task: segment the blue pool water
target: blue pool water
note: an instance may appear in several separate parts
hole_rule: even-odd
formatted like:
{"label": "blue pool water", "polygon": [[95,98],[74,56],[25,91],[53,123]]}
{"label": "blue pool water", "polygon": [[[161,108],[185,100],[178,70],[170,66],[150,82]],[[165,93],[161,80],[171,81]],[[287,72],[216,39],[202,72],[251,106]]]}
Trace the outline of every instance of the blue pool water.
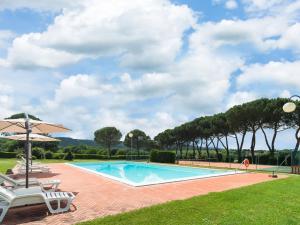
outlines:
{"label": "blue pool water", "polygon": [[110,162],[84,163],[71,163],[70,165],[78,167],[101,175],[133,186],[140,186],[156,184],[178,181],[209,177],[218,176],[224,175],[235,174],[235,171],[230,170],[212,169],[200,168],[172,165],[164,165],[158,164],[137,162],[119,161]]}

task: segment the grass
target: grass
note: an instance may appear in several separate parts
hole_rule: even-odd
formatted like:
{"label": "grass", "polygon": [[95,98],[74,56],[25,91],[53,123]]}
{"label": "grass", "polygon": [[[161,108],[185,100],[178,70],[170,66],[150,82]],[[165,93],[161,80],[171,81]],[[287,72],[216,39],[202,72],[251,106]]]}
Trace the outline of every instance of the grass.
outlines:
{"label": "grass", "polygon": [[[8,159],[0,158],[0,172],[2,173],[6,173],[7,169],[11,169],[15,166],[17,159]],[[99,160],[77,160],[69,161],[63,160],[49,159],[45,159],[43,160],[34,160],[34,162],[49,163],[58,163],[75,162],[92,162],[101,161]]]}
{"label": "grass", "polygon": [[6,173],[7,169],[11,169],[15,166],[16,162],[16,159],[0,159],[0,172],[2,173]]}
{"label": "grass", "polygon": [[300,224],[300,176],[291,176],[288,178],[254,185],[224,192],[217,193],[213,193],[203,196],[194,197],[187,200],[175,201],[118,215],[105,217],[91,221],[80,223],[80,225],[171,225],[198,225],[202,224],[209,225],[215,224],[222,225],[236,225],[240,224],[255,225],[265,224],[266,225],[287,225]]}

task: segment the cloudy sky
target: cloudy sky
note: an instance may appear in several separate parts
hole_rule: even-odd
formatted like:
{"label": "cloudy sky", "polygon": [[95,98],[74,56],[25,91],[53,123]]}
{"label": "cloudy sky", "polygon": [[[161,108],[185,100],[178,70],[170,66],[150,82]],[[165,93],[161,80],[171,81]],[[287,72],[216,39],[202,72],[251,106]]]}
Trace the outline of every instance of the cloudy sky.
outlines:
{"label": "cloudy sky", "polygon": [[[157,133],[197,117],[227,110],[230,106],[260,97],[287,97],[300,91],[300,72],[300,0],[292,0],[135,0],[126,1],[122,0],[0,0],[0,118],[6,117],[14,113],[25,111],[38,116],[44,120],[61,123],[73,130],[69,135],[75,138],[92,138],[94,130],[106,126],[117,126],[124,134],[135,127],[144,130],[153,137]],[[280,142],[286,144],[287,132]]]}

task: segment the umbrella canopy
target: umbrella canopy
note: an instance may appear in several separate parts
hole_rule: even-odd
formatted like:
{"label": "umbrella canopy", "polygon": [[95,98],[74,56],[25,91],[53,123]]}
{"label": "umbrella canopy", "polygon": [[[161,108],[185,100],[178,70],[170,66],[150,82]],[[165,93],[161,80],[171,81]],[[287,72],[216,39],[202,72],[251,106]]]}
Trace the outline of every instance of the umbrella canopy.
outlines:
{"label": "umbrella canopy", "polygon": [[[31,133],[39,134],[43,134],[61,132],[65,132],[70,131],[70,130],[61,125],[57,124],[49,123],[42,121],[35,120],[29,119],[30,126],[31,130]],[[21,118],[19,119],[8,119],[0,120],[0,132],[15,133],[25,133],[27,132],[26,127],[26,118]]]}
{"label": "umbrella canopy", "polygon": [[[57,139],[50,137],[42,135],[29,133],[29,141],[32,142],[57,142],[61,140]],[[26,134],[18,134],[20,135],[5,136],[1,138],[3,138],[12,140],[21,141],[26,141]]]}
{"label": "umbrella canopy", "polygon": [[43,121],[35,120],[29,118],[27,113],[24,114],[26,118],[14,119],[8,119],[0,120],[0,132],[15,133],[25,133],[26,161],[26,188],[28,188],[29,182],[29,162],[30,142],[30,135],[31,133],[36,134],[43,134],[69,131],[70,130],[66,128],[61,125],[49,123]]}

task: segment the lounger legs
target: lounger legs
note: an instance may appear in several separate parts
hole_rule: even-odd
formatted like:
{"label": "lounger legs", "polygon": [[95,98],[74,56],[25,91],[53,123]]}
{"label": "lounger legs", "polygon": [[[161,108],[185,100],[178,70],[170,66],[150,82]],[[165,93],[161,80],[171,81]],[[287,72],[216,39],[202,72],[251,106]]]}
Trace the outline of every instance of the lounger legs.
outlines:
{"label": "lounger legs", "polygon": [[[66,212],[70,209],[70,207],[72,200],[70,199],[59,199],[55,200],[50,200],[52,201],[46,200],[46,204],[51,214],[52,212],[52,214]],[[67,205],[63,208],[61,208],[61,203],[63,200],[67,200]],[[57,204],[57,209],[54,209],[51,204],[51,202],[55,202],[56,200]]]}

